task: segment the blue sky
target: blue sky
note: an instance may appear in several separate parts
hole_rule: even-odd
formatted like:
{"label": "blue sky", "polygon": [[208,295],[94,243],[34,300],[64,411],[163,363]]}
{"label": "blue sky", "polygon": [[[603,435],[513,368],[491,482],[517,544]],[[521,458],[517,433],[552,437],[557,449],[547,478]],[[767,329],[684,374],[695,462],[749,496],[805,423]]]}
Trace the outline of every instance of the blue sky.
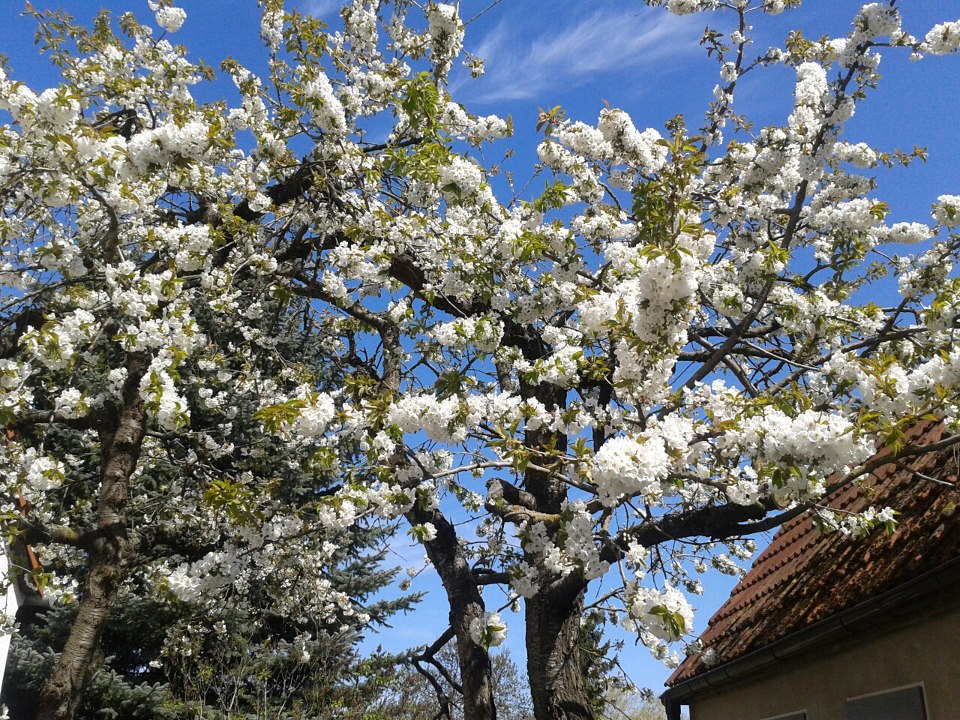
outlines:
{"label": "blue sky", "polygon": [[[503,0],[467,26],[466,49],[486,59],[486,77],[473,81],[461,67],[450,80],[455,97],[477,114],[513,115],[517,136],[486,151],[488,161],[498,161],[509,147],[517,153],[509,163],[522,186],[535,161],[537,109],[563,105],[571,118],[594,122],[605,101],[630,113],[638,127],[661,127],[668,118],[683,112],[696,128],[718,80],[717,67],[697,44],[706,21],[723,28],[728,19],[698,15],[680,18],[646,6],[639,0]],[[960,93],[960,58],[930,58],[910,64],[904,52],[887,52],[879,70],[885,78],[850,121],[848,140],[866,141],[888,150],[926,145],[931,152],[927,164],[881,172],[879,198],[891,204],[891,221],[928,221],[930,203],[938,194],[960,194],[960,147],[956,103]],[[223,57],[232,56],[256,72],[264,68],[264,51],[258,39],[259,17],[254,0],[183,0],[177,4],[189,12],[185,27],[172,38],[215,67]],[[802,28],[807,37],[844,34],[860,3],[847,0],[807,0],[803,8],[776,17],[756,16],[757,48],[780,43],[790,29]],[[57,83],[55,71],[37,58],[31,19],[20,17],[21,0],[1,0],[0,51],[10,58],[14,76],[39,89]],[[791,103],[793,72],[782,68],[759,72],[739,86],[737,99],[739,110],[761,124],[784,122]],[[447,604],[428,572],[415,579],[414,587],[431,593],[415,615],[397,619],[395,629],[370,640],[393,650],[432,641],[441,630]],[[904,0],[901,4],[907,30],[922,37],[935,22],[960,18],[960,0]],[[144,0],[32,0],[37,8],[63,7],[79,19],[87,19],[101,6],[116,12],[132,10],[145,20],[151,15]],[[669,672],[629,642],[623,663],[636,683],[658,689]],[[733,580],[722,575],[706,579],[708,593],[699,600],[698,631],[731,590]],[[299,6],[336,23],[337,0],[300,0]],[[508,644],[518,661],[522,658],[522,619],[508,616],[511,629]],[[423,551],[397,540],[397,563],[418,565]],[[461,15],[468,19],[490,5],[490,0],[463,0]],[[202,91],[205,99],[215,99],[230,89],[216,84]]]}
{"label": "blue sky", "polygon": [[[571,118],[594,122],[605,101],[630,112],[636,125],[662,128],[665,120],[681,112],[695,128],[718,80],[716,65],[697,44],[708,17],[701,15],[677,17],[636,0],[503,0],[467,26],[466,49],[486,59],[487,75],[475,81],[459,66],[450,81],[455,97],[477,113],[511,114],[515,121],[516,137],[486,152],[495,161],[508,146],[517,152],[512,166],[522,179],[533,163],[537,108],[563,105]],[[931,200],[941,193],[957,191],[951,180],[960,162],[953,108],[960,89],[960,72],[954,58],[929,57],[918,63],[909,63],[904,52],[889,52],[880,67],[884,81],[860,108],[849,126],[851,139],[874,142],[884,149],[926,144],[932,152],[926,167],[892,172],[884,184],[897,192],[885,198],[892,205],[893,221],[926,219]],[[186,25],[172,38],[215,67],[223,57],[232,56],[253,70],[264,69],[264,53],[258,38],[259,17],[254,0],[182,0],[178,4],[189,12]],[[757,48],[781,42],[789,30],[800,26],[807,37],[843,34],[861,3],[849,0],[808,0],[801,9],[773,17],[756,15]],[[20,17],[21,0],[0,0],[4,20],[0,28],[0,52],[10,57],[15,76],[38,86],[57,82],[53,69],[38,60],[31,19]],[[792,71],[777,67],[743,80],[736,97],[739,109],[759,123],[783,123],[790,103]],[[920,37],[938,21],[960,17],[960,0],[906,0],[900,3],[906,27]],[[116,13],[131,10],[148,20],[147,0],[33,0],[36,8],[64,8],[79,19],[88,19],[102,6]],[[336,24],[339,0],[287,0]],[[461,15],[467,19],[489,6],[492,0],[463,0]],[[200,92],[213,100],[229,90],[215,84]],[[723,28],[723,16],[712,23]]]}

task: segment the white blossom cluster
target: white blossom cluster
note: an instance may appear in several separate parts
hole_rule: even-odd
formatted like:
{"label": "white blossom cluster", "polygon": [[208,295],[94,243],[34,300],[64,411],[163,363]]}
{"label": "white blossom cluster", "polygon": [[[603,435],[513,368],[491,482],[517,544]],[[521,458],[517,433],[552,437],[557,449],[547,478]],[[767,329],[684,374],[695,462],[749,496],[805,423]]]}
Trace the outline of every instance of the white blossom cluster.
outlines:
{"label": "white blossom cluster", "polygon": [[628,612],[622,623],[625,629],[638,633],[641,640],[654,654],[670,666],[679,665],[679,656],[668,651],[668,643],[679,640],[682,636],[691,632],[693,623],[693,609],[679,590],[667,585],[661,589],[634,586],[628,591],[627,600]]}
{"label": "white blossom cluster", "polygon": [[155,17],[157,24],[161,26],[166,32],[175,33],[180,29],[186,19],[187,15],[183,9],[174,7],[170,5],[151,0],[147,3],[151,10],[155,12]]}
{"label": "white blossom cluster", "polygon": [[[454,4],[429,2],[416,22],[405,19],[416,4],[350,0],[334,30],[323,30],[272,0],[264,4],[260,31],[270,57],[264,77],[227,60],[230,101],[204,105],[193,94],[206,71],[154,30],[131,22],[128,37],[86,36],[58,87],[32,90],[0,70],[0,203],[0,278],[4,283],[0,414],[10,434],[1,454],[7,492],[27,496],[42,523],[92,526],[111,418],[136,419],[124,515],[131,532],[190,538],[203,552],[156,558],[127,583],[152,587],[158,597],[203,611],[273,587],[279,611],[329,627],[356,627],[368,618],[328,577],[339,546],[358,522],[401,519],[429,557],[441,549],[528,599],[563,583],[588,595],[603,577],[604,611],[663,657],[694,628],[690,603],[707,568],[736,576],[753,548],[733,538],[748,525],[732,524],[709,538],[694,520],[715,513],[754,520],[758,509],[817,503],[829,484],[854,476],[882,442],[925,417],[960,430],[960,282],[956,277],[960,199],[948,186],[932,205],[932,219],[906,217],[878,191],[875,169],[923,156],[885,152],[848,135],[847,122],[876,83],[881,52],[951,53],[960,45],[957,22],[939,24],[918,41],[902,29],[899,13],[887,3],[865,4],[845,36],[756,51],[746,17],[787,10],[786,0],[652,2],[680,15],[718,9],[744,20],[716,49],[722,81],[701,129],[674,119],[664,129],[639,129],[625,110],[605,107],[592,123],[543,109],[533,179],[515,198],[502,195],[501,168],[486,163],[479,145],[510,136],[510,121],[467,111],[448,76],[463,53],[465,26]],[[767,127],[753,127],[734,108],[733,85],[773,64],[790,68],[790,112]],[[459,641],[487,650],[505,641],[506,624],[474,602]],[[820,514],[823,527],[859,537],[896,521],[893,509],[857,515]],[[148,5],[165,33],[179,31],[186,14],[165,0]],[[84,572],[82,552],[62,551],[65,587]],[[42,440],[58,424],[82,452]],[[311,645],[301,637],[288,650],[307,658]],[[479,76],[483,63],[468,55],[467,67]]]}
{"label": "white blossom cluster", "polygon": [[440,75],[446,75],[452,66],[454,60],[460,53],[463,47],[464,27],[455,6],[451,4],[430,2],[427,14],[429,25],[430,47],[432,59]]}
{"label": "white blossom cluster", "polygon": [[[789,475],[777,489],[779,494],[792,499],[802,499],[823,492],[822,478],[864,461],[874,452],[873,444],[867,438],[859,437],[854,426],[845,417],[807,410],[792,418],[779,410],[771,410],[746,421],[743,430],[743,441],[760,464],[768,464],[782,468],[798,468],[800,473]],[[814,468],[817,474],[811,478],[810,472]]]}
{"label": "white blossom cluster", "polygon": [[503,333],[503,323],[491,318],[465,318],[443,323],[439,323],[431,329],[430,333],[436,341],[448,348],[459,350],[471,348],[487,352],[494,352],[500,345]]}
{"label": "white blossom cluster", "polygon": [[695,12],[714,9],[717,4],[717,0],[666,0],[665,7],[670,11],[678,15],[683,15],[690,14]]}
{"label": "white blossom cluster", "polygon": [[671,462],[662,439],[657,437],[641,436],[636,438],[620,437],[609,439],[595,455],[592,476],[597,485],[601,500],[612,507],[623,496],[642,496],[657,500],[661,493],[660,482],[666,479]]}
{"label": "white blossom cluster", "polygon": [[19,492],[29,496],[39,496],[57,488],[62,484],[66,476],[67,467],[63,462],[51,456],[42,454],[32,447],[19,451],[14,448],[8,449],[4,458],[5,464],[9,464],[10,479],[19,487]]}
{"label": "white blossom cluster", "polygon": [[826,510],[818,510],[816,518],[822,527],[837,532],[854,539],[859,539],[867,536],[873,532],[879,527],[890,529],[894,526],[896,513],[894,509],[886,507],[879,510],[871,506],[860,513],[841,512]]}
{"label": "white blossom cluster", "polygon": [[479,191],[484,180],[483,173],[479,167],[467,159],[457,156],[453,156],[449,164],[441,166],[439,170],[440,187],[445,189],[445,193],[455,198],[470,197]]}
{"label": "white blossom cluster", "polygon": [[302,86],[302,92],[309,103],[314,106],[314,118],[321,130],[333,133],[343,133],[346,129],[346,118],[343,106],[337,97],[329,79],[322,70],[317,72],[315,76],[305,80]]}
{"label": "white blossom cluster", "polygon": [[470,635],[475,643],[485,648],[496,647],[500,645],[506,640],[508,626],[501,619],[499,613],[484,612],[482,616],[472,618],[469,628]]}
{"label": "white blossom cluster", "polygon": [[927,33],[921,46],[922,50],[934,55],[943,55],[957,51],[960,47],[960,21],[954,21],[937,24]]}
{"label": "white blossom cluster", "polygon": [[938,224],[951,228],[960,225],[960,196],[954,195],[940,195],[934,205],[933,216]]}
{"label": "white blossom cluster", "polygon": [[455,419],[460,411],[460,399],[453,397],[438,401],[436,397],[425,395],[415,396],[411,395],[400,399],[390,410],[388,416],[389,421],[405,433],[415,433],[422,430],[433,440],[449,442],[461,434],[461,430],[456,427]]}

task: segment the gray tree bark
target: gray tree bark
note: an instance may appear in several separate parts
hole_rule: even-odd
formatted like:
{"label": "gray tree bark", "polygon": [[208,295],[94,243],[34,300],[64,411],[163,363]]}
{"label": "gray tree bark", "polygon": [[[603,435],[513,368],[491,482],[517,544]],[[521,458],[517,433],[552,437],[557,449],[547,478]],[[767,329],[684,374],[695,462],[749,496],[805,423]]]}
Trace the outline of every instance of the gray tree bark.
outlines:
{"label": "gray tree bark", "polygon": [[129,480],[138,463],[146,426],[146,415],[139,393],[139,384],[149,365],[150,359],[146,353],[135,353],[128,358],[128,375],[121,393],[121,404],[115,423],[101,430],[101,482],[96,528],[83,543],[89,555],[88,571],[79,603],[78,613],[52,675],[41,692],[35,720],[72,720],[78,708],[95,669],[95,660],[110,611],[116,600],[119,589],[126,578],[136,550],[127,533],[126,509],[129,492]]}
{"label": "gray tree bark", "polygon": [[567,577],[542,589],[533,597],[528,599],[525,606],[527,667],[536,720],[593,720],[594,714],[585,686],[582,660],[580,655],[579,636],[580,621],[583,611],[584,588],[575,576]]}
{"label": "gray tree bark", "polygon": [[[580,622],[586,585],[574,573],[544,586],[525,603],[525,620],[528,675],[536,720],[594,720],[593,711],[585,691],[583,665],[578,646]],[[559,514],[567,497],[567,485],[557,477],[540,469],[528,468],[524,475],[524,487],[540,513]],[[565,435],[544,430],[527,431],[523,443],[534,452],[543,452],[551,448],[562,453],[566,450],[567,439]],[[540,386],[531,387],[522,382],[521,393],[526,397],[536,397],[549,408],[565,407],[565,393],[561,390]],[[536,355],[536,348],[529,348],[529,355]]]}
{"label": "gray tree bark", "polygon": [[485,606],[475,575],[461,546],[453,525],[438,511],[425,511],[415,507],[406,515],[411,524],[432,523],[437,531],[436,538],[425,543],[427,554],[438,573],[448,597],[450,626],[455,633],[463,694],[463,708],[464,720],[496,720],[496,707],[493,692],[492,667],[488,650],[477,644],[470,635],[470,624],[476,618],[483,619]]}

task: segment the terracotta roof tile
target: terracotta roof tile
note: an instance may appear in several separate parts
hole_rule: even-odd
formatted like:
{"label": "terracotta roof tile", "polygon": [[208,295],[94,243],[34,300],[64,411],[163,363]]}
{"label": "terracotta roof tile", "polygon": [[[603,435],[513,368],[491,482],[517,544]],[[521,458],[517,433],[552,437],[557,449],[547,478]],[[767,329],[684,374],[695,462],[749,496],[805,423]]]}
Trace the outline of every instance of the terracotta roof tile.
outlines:
{"label": "terracotta roof tile", "polygon": [[[915,477],[916,472],[956,485],[959,469],[952,449],[881,466],[857,483],[841,488],[825,499],[823,505],[853,512],[886,505],[899,511],[897,531],[891,537],[880,531],[858,541],[837,533],[819,532],[809,512],[785,523],[735,588],[726,603],[712,617],[701,637],[704,648],[713,648],[720,663],[729,662],[897,586],[960,555],[960,486],[956,489]],[[666,684],[674,686],[708,670],[698,655],[691,655],[676,670]],[[928,424],[908,432],[908,444],[925,444],[938,441],[943,435],[942,425]]]}

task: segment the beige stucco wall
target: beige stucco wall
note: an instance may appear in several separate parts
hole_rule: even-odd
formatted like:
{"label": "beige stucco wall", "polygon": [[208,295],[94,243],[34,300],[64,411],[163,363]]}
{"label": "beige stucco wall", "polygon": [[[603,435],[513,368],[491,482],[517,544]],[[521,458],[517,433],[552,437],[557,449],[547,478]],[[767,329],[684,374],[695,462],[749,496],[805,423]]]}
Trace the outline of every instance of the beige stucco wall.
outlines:
{"label": "beige stucco wall", "polygon": [[[960,717],[960,608],[928,617],[884,635],[855,643],[847,641],[839,647],[824,649],[778,663],[757,681],[736,686],[697,700],[690,707],[691,720],[760,720],[805,709],[809,720],[841,720],[845,718],[845,702],[848,698],[920,683],[924,686],[929,720],[952,720]],[[906,612],[921,614],[925,608],[917,607]]]}

